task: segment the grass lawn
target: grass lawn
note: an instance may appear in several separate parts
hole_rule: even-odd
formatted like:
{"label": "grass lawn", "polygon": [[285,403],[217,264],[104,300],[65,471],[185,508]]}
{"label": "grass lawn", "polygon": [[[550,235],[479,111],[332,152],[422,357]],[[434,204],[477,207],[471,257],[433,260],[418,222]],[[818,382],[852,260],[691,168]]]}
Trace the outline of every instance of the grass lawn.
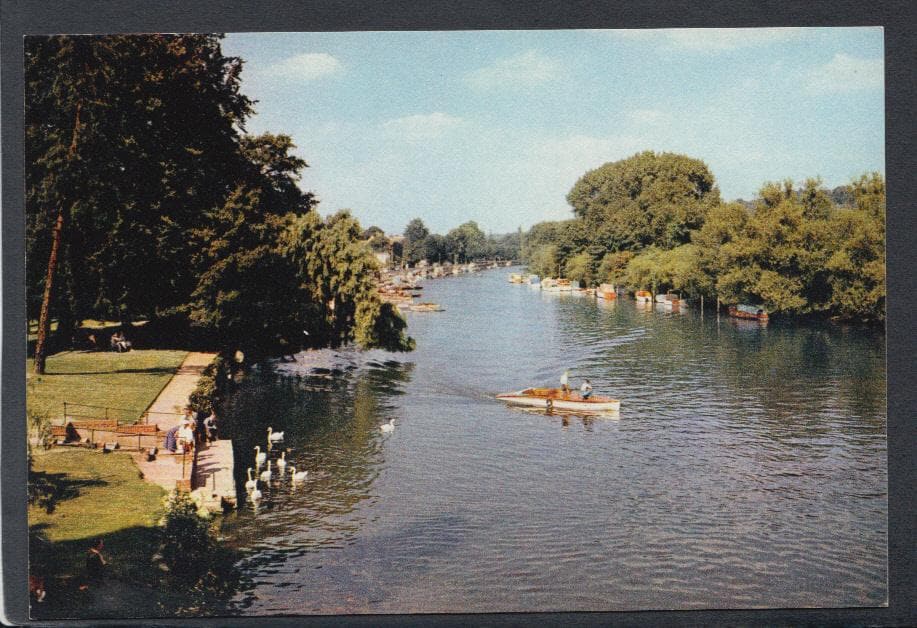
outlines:
{"label": "grass lawn", "polygon": [[[136,421],[140,415],[155,399],[188,354],[184,351],[148,350],[136,350],[123,353],[67,351],[47,357],[45,376],[34,375],[33,359],[27,360],[27,382],[26,391],[28,411],[47,415],[54,420],[63,415],[63,402],[124,409],[119,411],[110,412],[109,417],[131,422]],[[104,416],[104,410],[73,407],[67,414]]]}
{"label": "grass lawn", "polygon": [[79,595],[77,587],[84,579],[86,551],[94,540],[101,538],[105,544],[103,553],[108,561],[108,576],[115,580],[140,584],[151,582],[150,556],[156,551],[156,524],[162,512],[164,491],[158,486],[142,480],[138,469],[127,453],[102,454],[100,450],[70,449],[35,453],[33,469],[37,472],[38,484],[45,486],[44,499],[28,508],[30,539],[30,568],[32,573],[47,578],[49,589],[54,588],[56,602],[65,605],[72,603],[72,595]]}

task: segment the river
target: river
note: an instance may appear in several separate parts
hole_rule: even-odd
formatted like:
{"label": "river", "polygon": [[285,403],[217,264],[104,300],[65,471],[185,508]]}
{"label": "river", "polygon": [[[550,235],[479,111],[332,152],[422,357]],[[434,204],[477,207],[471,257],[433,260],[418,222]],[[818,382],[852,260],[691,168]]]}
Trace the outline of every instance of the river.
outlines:
{"label": "river", "polygon": [[[297,487],[275,473],[257,510],[248,504],[221,524],[226,542],[244,552],[242,587],[224,611],[233,614],[383,613],[880,606],[887,598],[887,496],[885,336],[882,330],[776,320],[765,326],[691,309],[675,314],[622,299],[615,302],[539,291],[506,282],[511,268],[426,282],[423,300],[443,304],[445,312],[407,314],[417,350],[409,354],[345,351],[334,353],[334,370],[315,373],[303,358],[245,376],[231,400],[228,421],[246,432],[234,440],[239,480],[269,425],[287,435],[279,451],[309,477]],[[575,386],[588,377],[597,393],[622,399],[620,414],[608,417],[561,416],[509,408],[493,395],[533,385],[555,385],[566,367]],[[384,435],[378,426],[394,417],[395,431]]]}

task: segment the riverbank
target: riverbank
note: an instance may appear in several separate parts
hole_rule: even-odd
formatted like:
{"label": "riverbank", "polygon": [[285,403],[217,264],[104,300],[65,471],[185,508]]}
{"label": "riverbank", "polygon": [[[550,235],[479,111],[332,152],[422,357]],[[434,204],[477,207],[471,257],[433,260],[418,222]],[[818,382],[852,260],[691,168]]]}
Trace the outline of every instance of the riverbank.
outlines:
{"label": "riverbank", "polygon": [[[149,461],[144,451],[103,453],[100,449],[84,447],[57,447],[47,450],[34,446],[30,481],[35,497],[28,509],[31,552],[30,575],[43,580],[47,596],[43,604],[33,604],[33,611],[43,617],[90,617],[123,616],[126,608],[139,615],[156,615],[159,596],[155,590],[163,574],[151,559],[159,542],[158,523],[163,514],[163,497],[179,485],[191,488],[192,459],[161,453]],[[28,374],[27,405],[30,413],[50,422],[100,420],[106,417],[123,425],[145,420],[167,429],[177,422],[203,372],[216,355],[181,351],[81,352],[68,351],[49,357],[46,375]],[[108,560],[106,584],[84,590],[86,549],[100,538],[105,544],[104,554]]]}

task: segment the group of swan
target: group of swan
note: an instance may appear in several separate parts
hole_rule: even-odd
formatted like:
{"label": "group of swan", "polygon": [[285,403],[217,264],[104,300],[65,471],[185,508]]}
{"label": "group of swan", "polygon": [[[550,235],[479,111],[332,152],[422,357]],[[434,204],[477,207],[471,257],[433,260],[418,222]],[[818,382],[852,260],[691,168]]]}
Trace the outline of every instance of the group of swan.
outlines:
{"label": "group of swan", "polygon": [[[255,460],[256,469],[261,467],[266,462],[267,468],[259,474],[259,479],[266,483],[270,482],[273,476],[271,465],[272,461],[267,459],[267,451],[262,452],[259,444],[254,447],[256,453]],[[256,503],[262,499],[262,493],[258,488],[258,480],[253,478],[252,474],[254,470],[251,466],[247,470],[248,479],[244,486],[250,494],[250,498]],[[284,432],[274,432],[272,428],[268,426],[268,450],[272,444],[284,441]],[[305,480],[309,471],[297,471],[295,466],[291,465],[291,479],[294,484]],[[281,480],[283,478],[287,464],[285,457],[286,451],[282,451],[280,458],[276,461]],[[394,432],[396,419],[392,418],[389,422],[380,426],[380,430],[384,433]]]}
{"label": "group of swan", "polygon": [[[245,484],[245,488],[250,494],[252,501],[257,502],[262,498],[262,494],[258,487],[259,480],[265,483],[269,483],[273,476],[271,469],[271,461],[267,461],[267,469],[261,472],[258,479],[253,478],[252,474],[254,469],[250,467],[246,470],[248,479]],[[306,479],[308,475],[308,471],[297,471],[295,466],[291,465],[291,469],[290,476],[293,483],[296,484]],[[285,473],[281,470],[280,478],[282,479]]]}

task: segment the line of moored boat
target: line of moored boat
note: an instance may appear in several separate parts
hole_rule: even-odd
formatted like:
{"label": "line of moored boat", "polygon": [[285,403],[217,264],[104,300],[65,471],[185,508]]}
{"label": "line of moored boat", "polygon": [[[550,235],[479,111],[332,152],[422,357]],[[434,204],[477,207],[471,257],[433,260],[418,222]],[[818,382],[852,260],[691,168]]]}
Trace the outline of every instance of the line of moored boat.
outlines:
{"label": "line of moored boat", "polygon": [[[612,300],[625,296],[625,292],[613,284],[604,283],[595,288],[582,288],[578,281],[561,278],[541,278],[534,274],[512,273],[509,277],[509,283],[528,285],[534,289],[539,289],[545,292],[557,292],[596,297],[601,299]],[[676,293],[666,293],[653,295],[649,290],[639,290],[634,293],[634,300],[638,303],[652,304],[654,302],[663,306],[666,310],[679,311],[689,305],[689,301]],[[728,306],[727,311],[729,315],[737,318],[750,319],[767,322],[769,318],[768,314],[762,306],[739,304]]]}

